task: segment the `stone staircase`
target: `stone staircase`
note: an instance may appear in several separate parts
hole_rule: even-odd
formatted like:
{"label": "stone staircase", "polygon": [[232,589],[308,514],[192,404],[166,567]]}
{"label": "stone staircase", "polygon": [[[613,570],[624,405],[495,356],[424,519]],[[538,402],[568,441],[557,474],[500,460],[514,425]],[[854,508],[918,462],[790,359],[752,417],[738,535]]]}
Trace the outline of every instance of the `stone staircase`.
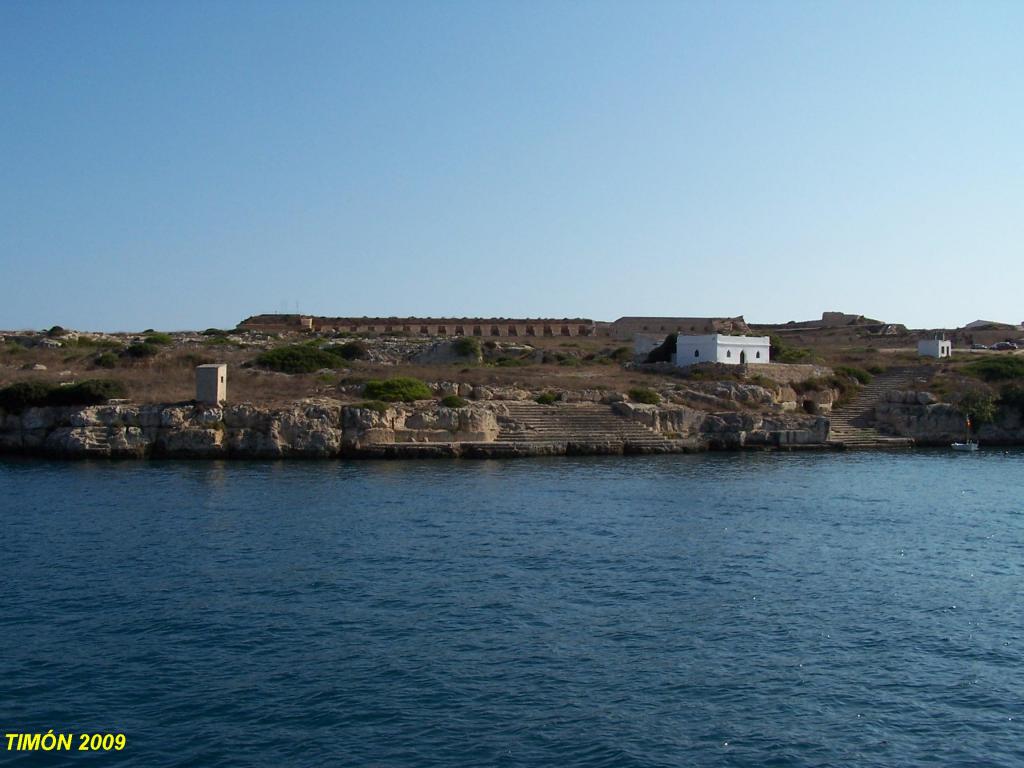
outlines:
{"label": "stone staircase", "polygon": [[849,449],[876,448],[896,448],[911,447],[914,443],[911,438],[885,436],[869,424],[875,407],[887,391],[908,388],[923,369],[915,367],[892,368],[883,374],[875,376],[870,383],[861,388],[853,400],[841,407],[833,409],[830,418],[829,444]]}
{"label": "stone staircase", "polygon": [[608,405],[589,403],[559,403],[548,405],[519,401],[503,402],[508,409],[509,417],[499,417],[500,432],[491,448],[512,455],[525,452],[538,453],[660,453],[677,452],[688,446],[686,442],[667,438],[639,423],[614,414]]}

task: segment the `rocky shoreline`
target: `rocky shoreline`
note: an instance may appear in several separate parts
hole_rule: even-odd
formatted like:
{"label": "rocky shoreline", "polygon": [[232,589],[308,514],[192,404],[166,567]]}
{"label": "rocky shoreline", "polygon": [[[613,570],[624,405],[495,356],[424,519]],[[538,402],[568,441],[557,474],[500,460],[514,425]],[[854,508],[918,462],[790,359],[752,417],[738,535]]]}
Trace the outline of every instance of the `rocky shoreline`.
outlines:
{"label": "rocky shoreline", "polygon": [[[483,398],[459,407],[445,407],[434,400],[405,404],[354,405],[328,398],[307,399],[285,406],[258,406],[246,403],[215,407],[187,403],[143,405],[112,401],[109,405],[30,407],[20,413],[0,413],[0,454],[62,458],[315,459],[338,458],[508,458],[533,456],[650,454],[732,450],[825,450],[845,448],[830,433],[828,410],[813,415],[794,410],[788,401],[756,403],[761,388],[735,384],[718,391],[714,404],[735,403],[730,410],[706,410],[681,403],[641,404],[618,395],[598,392],[565,393],[557,403],[539,405],[525,392],[465,392]],[[908,438],[917,446],[944,446],[965,437],[964,416],[956,406],[936,401],[929,393],[890,391],[874,407],[869,423],[885,435]],[[1019,412],[1012,410],[977,428],[974,437],[989,445],[1024,445],[1024,422]]]}
{"label": "rocky shoreline", "polygon": [[[102,457],[123,458],[487,458],[527,456],[674,453],[751,448],[825,447],[829,422],[821,417],[788,414],[768,415],[744,412],[710,413],[678,405],[655,406],[630,403],[563,402],[546,408],[532,403],[476,402],[460,408],[446,408],[433,401],[394,405],[383,409],[356,406],[325,398],[302,401],[286,407],[259,407],[248,404],[213,407],[184,404],[137,405],[124,403],[82,407],[38,407],[19,413],[0,413],[0,453],[68,458]],[[564,432],[544,433],[523,419],[524,408],[542,423],[585,417],[598,419],[597,426],[567,427]]]}

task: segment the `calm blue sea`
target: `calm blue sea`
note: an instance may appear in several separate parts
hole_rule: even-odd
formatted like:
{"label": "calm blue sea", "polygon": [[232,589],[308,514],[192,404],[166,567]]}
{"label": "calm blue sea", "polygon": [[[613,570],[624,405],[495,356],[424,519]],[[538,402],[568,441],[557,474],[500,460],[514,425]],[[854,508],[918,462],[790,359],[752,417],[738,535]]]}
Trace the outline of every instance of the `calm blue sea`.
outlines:
{"label": "calm blue sea", "polygon": [[16,765],[249,766],[1012,766],[1024,763],[1024,452],[981,451],[976,456],[946,452],[719,455],[503,461],[212,463],[3,461],[0,470],[0,726],[8,732],[125,733],[128,746],[120,753],[56,755],[0,753],[0,763]]}

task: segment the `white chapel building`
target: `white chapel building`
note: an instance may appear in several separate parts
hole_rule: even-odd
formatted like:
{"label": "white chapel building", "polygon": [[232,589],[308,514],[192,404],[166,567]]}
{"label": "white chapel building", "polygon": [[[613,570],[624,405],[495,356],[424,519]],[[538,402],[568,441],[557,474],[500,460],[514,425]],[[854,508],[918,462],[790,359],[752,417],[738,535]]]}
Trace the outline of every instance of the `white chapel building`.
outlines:
{"label": "white chapel building", "polygon": [[734,336],[718,334],[687,336],[679,335],[677,339],[676,366],[683,367],[705,362],[714,362],[728,364],[756,364],[769,363],[770,341],[769,336]]}

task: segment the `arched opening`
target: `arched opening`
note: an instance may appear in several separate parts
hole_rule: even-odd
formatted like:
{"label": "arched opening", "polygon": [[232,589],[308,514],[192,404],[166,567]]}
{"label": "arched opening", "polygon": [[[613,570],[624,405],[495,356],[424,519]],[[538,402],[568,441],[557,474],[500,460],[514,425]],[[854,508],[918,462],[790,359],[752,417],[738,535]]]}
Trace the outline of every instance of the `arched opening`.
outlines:
{"label": "arched opening", "polygon": [[700,353],[699,349],[695,349],[694,352],[694,356],[695,358],[699,358],[700,357]]}
{"label": "arched opening", "polygon": [[755,356],[756,359],[760,359],[761,357],[760,351],[756,351]]}
{"label": "arched opening", "polygon": [[741,365],[746,363],[746,354],[745,350],[741,350],[740,353],[740,357],[739,361]]}

